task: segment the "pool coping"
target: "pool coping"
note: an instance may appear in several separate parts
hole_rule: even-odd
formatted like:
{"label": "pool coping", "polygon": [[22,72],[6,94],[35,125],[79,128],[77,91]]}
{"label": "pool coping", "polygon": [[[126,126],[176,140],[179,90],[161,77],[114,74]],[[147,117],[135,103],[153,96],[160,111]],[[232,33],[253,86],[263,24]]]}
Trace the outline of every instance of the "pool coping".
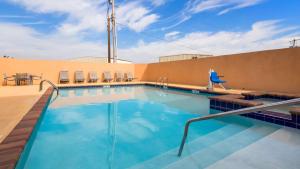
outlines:
{"label": "pool coping", "polygon": [[[106,87],[110,86],[114,87],[131,86],[140,86],[138,85],[154,86],[152,87],[159,86],[154,82],[134,82],[128,83],[125,82],[121,83],[111,83],[93,84],[84,84],[68,85],[66,84],[62,85],[58,85],[58,88],[61,89],[83,88],[89,88]],[[194,93],[204,93],[222,95],[224,95],[233,94],[229,92],[231,91],[220,91],[204,89],[200,89],[197,87],[204,87],[202,86],[183,86],[179,84],[169,84],[168,83],[167,88],[172,89],[177,89],[181,90],[190,91]],[[245,93],[247,93],[246,90]],[[162,88],[161,86],[160,88]]]}
{"label": "pool coping", "polygon": [[46,109],[47,105],[51,98],[54,89],[49,87],[45,92],[39,99],[32,107],[24,116],[21,120],[9,134],[0,144],[0,169],[13,169],[15,168],[22,153],[40,117],[44,110]]}

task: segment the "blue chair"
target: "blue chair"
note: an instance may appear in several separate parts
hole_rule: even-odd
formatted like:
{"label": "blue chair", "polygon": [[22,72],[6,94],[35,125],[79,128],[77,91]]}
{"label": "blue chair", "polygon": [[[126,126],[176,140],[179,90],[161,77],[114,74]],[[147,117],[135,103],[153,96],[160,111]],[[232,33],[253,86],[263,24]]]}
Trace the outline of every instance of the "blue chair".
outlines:
{"label": "blue chair", "polygon": [[224,77],[222,76],[218,76],[217,72],[213,72],[215,71],[211,72],[210,77],[211,82],[214,84],[219,84],[222,88],[226,89],[222,84],[227,82],[225,81],[220,79],[220,77]]}
{"label": "blue chair", "polygon": [[224,77],[222,76],[218,76],[217,72],[211,72],[210,80],[214,83],[218,84],[221,83],[226,83],[226,81],[220,79],[220,77]]}

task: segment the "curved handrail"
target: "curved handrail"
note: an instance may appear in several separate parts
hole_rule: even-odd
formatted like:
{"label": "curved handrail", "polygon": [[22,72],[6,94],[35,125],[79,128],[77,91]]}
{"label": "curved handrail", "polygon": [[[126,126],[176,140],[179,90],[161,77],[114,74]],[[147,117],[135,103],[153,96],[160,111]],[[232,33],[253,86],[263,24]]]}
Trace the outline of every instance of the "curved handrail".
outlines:
{"label": "curved handrail", "polygon": [[166,86],[167,88],[169,83],[168,80],[168,78],[166,77],[160,77],[156,80],[155,87],[160,86],[163,88]]}
{"label": "curved handrail", "polygon": [[161,81],[162,77],[159,77],[156,81],[155,87],[159,85],[157,84]]}
{"label": "curved handrail", "polygon": [[165,77],[161,77],[160,84],[159,86],[163,88],[164,87],[164,83],[165,79],[164,81]]}
{"label": "curved handrail", "polygon": [[193,118],[187,121],[185,125],[183,138],[182,139],[180,147],[178,154],[179,158],[181,156],[184,146],[188,133],[189,127],[191,123],[206,120],[211,119],[218,118],[231,115],[236,115],[254,112],[270,109],[279,107],[292,105],[296,104],[300,104],[300,98],[295,98],[297,99],[294,99],[278,102],[273,103],[269,104],[252,107],[236,110],[214,114],[208,115],[203,117]]}
{"label": "curved handrail", "polygon": [[59,88],[50,81],[48,80],[42,80],[39,85],[39,91],[42,91],[43,89],[43,84],[44,82],[48,82],[57,92],[57,95],[59,95]]}
{"label": "curved handrail", "polygon": [[[168,77],[164,77],[163,86],[164,88],[164,86],[168,87],[169,82],[168,81]],[[167,85],[164,85],[165,84]]]}

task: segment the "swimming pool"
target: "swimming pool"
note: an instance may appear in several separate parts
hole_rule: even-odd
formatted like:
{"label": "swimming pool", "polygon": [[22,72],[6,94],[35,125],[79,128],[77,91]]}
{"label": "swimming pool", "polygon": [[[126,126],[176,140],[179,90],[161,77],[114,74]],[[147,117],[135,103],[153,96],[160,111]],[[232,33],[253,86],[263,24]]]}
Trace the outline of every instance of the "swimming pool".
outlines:
{"label": "swimming pool", "polygon": [[103,169],[122,169],[126,168],[137,169],[147,168],[151,169],[166,168],[206,168],[275,132],[283,127],[240,116],[234,116],[192,124],[190,130],[187,143],[180,159],[176,156],[183,132],[185,121],[191,118],[218,112],[209,108],[209,94],[200,93],[196,94],[188,91],[164,90],[148,86],[125,86],[117,87],[62,89],[59,96],[49,104],[28,143],[16,168],[41,169],[63,168],[68,169]]}

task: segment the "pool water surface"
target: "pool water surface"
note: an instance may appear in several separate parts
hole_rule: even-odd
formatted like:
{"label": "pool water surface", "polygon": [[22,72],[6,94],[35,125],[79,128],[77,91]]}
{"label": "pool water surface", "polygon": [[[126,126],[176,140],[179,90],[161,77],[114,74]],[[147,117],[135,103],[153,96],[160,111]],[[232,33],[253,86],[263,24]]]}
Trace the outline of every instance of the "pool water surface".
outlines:
{"label": "pool water surface", "polygon": [[278,130],[280,126],[275,125],[239,116],[234,116],[192,124],[189,132],[188,141],[181,158],[176,157],[182,136],[185,123],[188,119],[218,112],[209,108],[209,94],[192,94],[191,92],[174,90],[165,90],[148,86],[138,86],[126,87],[61,89],[59,96],[49,104],[19,161],[17,168],[36,169],[51,169],[55,168],[74,169],[116,169],[135,168],[139,169],[146,168],[179,168],[184,167],[193,168],[205,168],[250,144]]}

